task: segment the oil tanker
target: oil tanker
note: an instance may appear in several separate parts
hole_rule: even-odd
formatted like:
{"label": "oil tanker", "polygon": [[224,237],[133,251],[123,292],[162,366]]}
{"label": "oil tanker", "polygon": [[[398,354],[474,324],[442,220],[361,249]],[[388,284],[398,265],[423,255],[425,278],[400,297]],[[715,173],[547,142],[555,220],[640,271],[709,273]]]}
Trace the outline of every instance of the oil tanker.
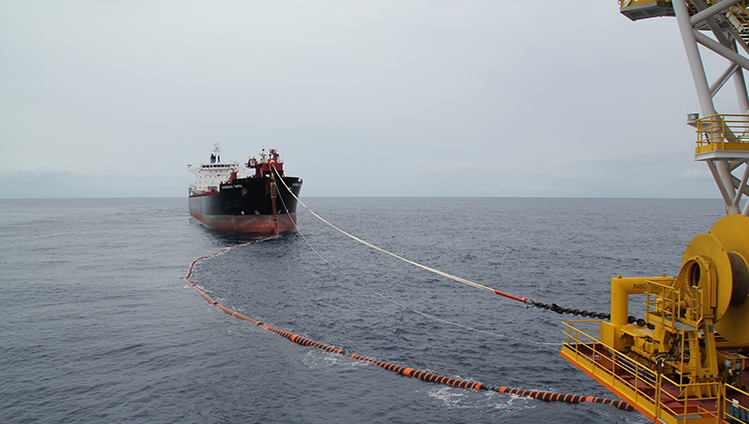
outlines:
{"label": "oil tanker", "polygon": [[222,162],[220,156],[221,146],[216,142],[209,160],[197,166],[188,165],[188,170],[196,175],[195,183],[189,187],[189,209],[191,216],[207,228],[214,230],[248,233],[263,235],[273,235],[296,230],[296,218],[297,199],[303,182],[299,177],[288,177],[284,175],[283,163],[276,149],[271,149],[266,153],[264,147],[259,158],[251,157],[245,165],[232,160]]}

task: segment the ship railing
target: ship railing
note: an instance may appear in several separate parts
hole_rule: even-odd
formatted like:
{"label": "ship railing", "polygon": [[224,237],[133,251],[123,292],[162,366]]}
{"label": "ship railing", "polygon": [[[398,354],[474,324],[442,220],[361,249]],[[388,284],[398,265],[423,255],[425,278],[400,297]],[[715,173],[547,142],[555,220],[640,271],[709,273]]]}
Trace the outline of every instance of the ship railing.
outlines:
{"label": "ship railing", "polygon": [[693,120],[692,124],[696,126],[698,138],[695,153],[704,153],[712,151],[737,150],[749,151],[749,116],[736,114],[717,114]]}
{"label": "ship railing", "polygon": [[729,387],[730,392],[726,393],[724,397],[723,410],[725,415],[724,418],[728,420],[732,420],[737,423],[745,424],[749,423],[749,409],[739,404],[739,402],[732,398],[733,392],[744,396],[749,397],[749,393],[737,387]]}
{"label": "ship railing", "polygon": [[[564,333],[568,338],[563,342],[566,353],[580,366],[586,369],[590,375],[605,384],[624,400],[630,403],[642,412],[666,423],[680,423],[689,418],[690,422],[720,422],[720,395],[723,387],[720,381],[699,381],[677,382],[651,369],[601,341],[601,321],[597,320],[563,322],[567,328]],[[715,395],[704,395],[704,393],[715,393]]]}

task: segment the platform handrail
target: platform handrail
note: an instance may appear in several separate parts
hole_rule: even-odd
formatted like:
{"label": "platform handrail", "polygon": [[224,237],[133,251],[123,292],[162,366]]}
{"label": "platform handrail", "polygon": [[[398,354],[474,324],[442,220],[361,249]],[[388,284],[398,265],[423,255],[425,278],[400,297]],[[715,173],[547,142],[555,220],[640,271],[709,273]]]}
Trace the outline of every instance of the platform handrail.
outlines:
{"label": "platform handrail", "polygon": [[[563,322],[567,328],[563,333],[568,337],[563,342],[564,347],[578,358],[582,358],[594,367],[593,374],[603,374],[611,385],[632,397],[632,399],[625,399],[633,405],[643,407],[656,418],[661,418],[666,422],[680,422],[688,415],[698,414],[703,417],[714,417],[716,422],[720,422],[721,409],[722,385],[719,381],[705,381],[701,382],[691,381],[687,383],[677,382],[660,373],[655,373],[647,367],[602,342],[596,335],[600,333],[600,329],[589,328],[581,329],[577,327],[602,322],[595,320]],[[715,407],[709,410],[689,403],[696,400],[705,401],[715,401]],[[694,396],[689,393],[704,393],[703,387],[710,387],[717,396]],[[674,395],[664,388],[678,394]]]}
{"label": "platform handrail", "polygon": [[[669,329],[675,332],[680,331],[672,325],[677,320],[685,324],[695,327],[699,326],[704,317],[704,308],[702,307],[705,302],[705,294],[701,288],[696,288],[692,290],[688,290],[682,287],[673,287],[673,281],[667,284],[653,280],[644,279],[648,286],[647,291],[646,310],[646,315],[652,320],[657,320],[660,325],[667,325]],[[688,300],[696,304],[689,307]]]}
{"label": "platform handrail", "polygon": [[[737,401],[733,400],[731,394],[726,393],[723,399],[723,410],[726,418],[734,420],[738,423],[745,424],[749,423],[749,409],[739,404]],[[732,387],[728,390],[737,391],[740,395],[749,396],[748,392],[737,387]]]}
{"label": "platform handrail", "polygon": [[696,150],[697,153],[710,150],[749,150],[749,116],[740,114],[716,114],[697,119],[694,122],[698,138],[696,142],[697,145]]}

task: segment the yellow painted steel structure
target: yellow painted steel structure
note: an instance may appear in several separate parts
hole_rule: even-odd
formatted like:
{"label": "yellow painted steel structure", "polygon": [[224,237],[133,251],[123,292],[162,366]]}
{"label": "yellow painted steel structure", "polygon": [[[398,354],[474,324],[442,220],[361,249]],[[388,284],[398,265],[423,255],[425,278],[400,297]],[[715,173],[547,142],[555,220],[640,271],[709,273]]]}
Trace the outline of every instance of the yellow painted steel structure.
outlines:
{"label": "yellow painted steel structure", "polygon": [[[697,397],[686,395],[690,391],[715,391],[721,394],[722,385],[718,382],[701,382],[680,384],[629,357],[625,351],[618,351],[611,346],[601,342],[601,328],[595,328],[599,321],[576,321],[565,323],[568,328],[565,333],[568,337],[560,354],[566,359],[651,420],[669,423],[714,423],[719,422],[721,400],[724,396]],[[664,386],[676,389],[671,391],[663,390]],[[703,402],[696,405],[696,401]]]}
{"label": "yellow painted steel structure", "polygon": [[[675,17],[685,48],[703,118],[697,113],[689,113],[687,123],[696,129],[695,160],[706,162],[725,202],[727,216],[719,220],[707,234],[696,235],[686,248],[677,277],[629,278],[616,277],[611,280],[611,321],[567,321],[566,339],[560,355],[654,421],[665,423],[749,423],[749,373],[745,373],[749,357],[749,203],[740,208],[741,199],[749,196],[749,95],[743,71],[749,68],[749,0],[619,0],[620,12],[633,21],[656,17]],[[717,113],[713,99],[727,84],[732,79],[740,114]],[[710,83],[701,57],[708,51],[727,61],[725,70]],[[644,298],[645,318],[635,323],[628,321],[631,296]],[[742,169],[742,177],[733,174]]]}
{"label": "yellow painted steel structure", "polygon": [[[587,320],[567,322],[566,339],[561,354],[566,359],[652,420],[667,423],[694,423],[749,422],[749,397],[744,376],[749,349],[749,217],[733,214],[720,219],[708,233],[696,236],[686,248],[678,277],[628,278],[617,277],[611,280],[611,322]],[[628,321],[629,297],[637,294],[645,296],[645,327]]]}

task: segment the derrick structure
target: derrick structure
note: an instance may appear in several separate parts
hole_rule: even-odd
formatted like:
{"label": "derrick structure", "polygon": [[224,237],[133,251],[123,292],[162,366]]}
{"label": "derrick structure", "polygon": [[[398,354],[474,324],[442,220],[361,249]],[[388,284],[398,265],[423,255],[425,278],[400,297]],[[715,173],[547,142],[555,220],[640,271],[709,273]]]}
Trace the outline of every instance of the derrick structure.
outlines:
{"label": "derrick structure", "polygon": [[[749,217],[749,202],[740,210],[742,196],[749,196],[749,164],[749,101],[743,70],[749,68],[749,0],[672,0],[664,1],[642,0],[620,0],[620,12],[633,20],[664,16],[675,16],[684,43],[700,106],[702,117],[695,113],[688,116],[688,123],[697,129],[695,160],[706,162],[717,184],[725,203],[727,214],[742,214]],[[718,93],[726,89],[728,81],[732,79],[739,113],[732,114],[718,113],[713,100]],[[726,69],[710,82],[703,63],[701,52],[706,50],[726,60]]]}

